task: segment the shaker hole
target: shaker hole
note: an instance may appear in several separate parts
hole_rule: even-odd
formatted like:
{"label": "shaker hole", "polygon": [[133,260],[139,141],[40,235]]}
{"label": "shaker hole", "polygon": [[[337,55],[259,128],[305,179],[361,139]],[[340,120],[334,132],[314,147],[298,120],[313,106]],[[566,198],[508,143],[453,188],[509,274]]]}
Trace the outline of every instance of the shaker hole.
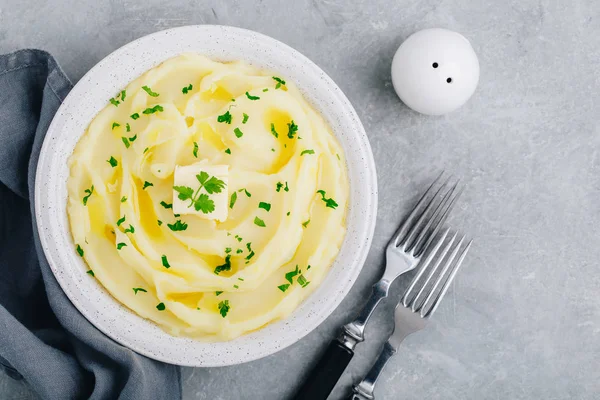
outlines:
{"label": "shaker hole", "polygon": [[452,83],[452,78],[448,77],[446,80],[447,83]]}
{"label": "shaker hole", "polygon": [[436,62],[435,61],[432,65],[433,68],[438,68],[439,64]]}

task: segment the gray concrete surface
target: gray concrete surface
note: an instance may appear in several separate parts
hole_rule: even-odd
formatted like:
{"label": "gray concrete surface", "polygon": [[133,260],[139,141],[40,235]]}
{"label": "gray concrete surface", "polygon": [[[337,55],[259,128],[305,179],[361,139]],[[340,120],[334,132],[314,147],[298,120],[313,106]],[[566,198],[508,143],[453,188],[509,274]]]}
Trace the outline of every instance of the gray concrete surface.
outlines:
{"label": "gray concrete surface", "polygon": [[[377,388],[378,399],[595,399],[600,397],[600,5],[599,1],[519,0],[495,1],[426,0],[200,1],[78,1],[0,0],[0,53],[33,46],[51,51],[74,82],[112,50],[138,37],[161,29],[190,24],[221,24],[239,26],[262,32],[299,49],[331,75],[355,106],[369,135],[377,164],[380,189],[379,218],[372,250],[356,285],[334,314],[308,337],[276,355],[248,364],[228,368],[184,369],[184,399],[285,399],[296,389],[311,364],[338,329],[356,313],[382,269],[382,247],[400,219],[426,183],[442,168],[462,178],[468,188],[449,223],[477,239],[462,271],[430,327],[408,339],[388,367]],[[389,69],[394,50],[411,32],[428,27],[444,27],[458,31],[469,37],[481,60],[481,82],[476,94],[465,107],[445,117],[424,117],[405,108],[392,90]],[[368,336],[331,398],[341,399],[351,383],[367,371],[390,328],[391,302],[378,311],[368,330]],[[25,385],[0,376],[0,399],[27,399],[36,397]]]}

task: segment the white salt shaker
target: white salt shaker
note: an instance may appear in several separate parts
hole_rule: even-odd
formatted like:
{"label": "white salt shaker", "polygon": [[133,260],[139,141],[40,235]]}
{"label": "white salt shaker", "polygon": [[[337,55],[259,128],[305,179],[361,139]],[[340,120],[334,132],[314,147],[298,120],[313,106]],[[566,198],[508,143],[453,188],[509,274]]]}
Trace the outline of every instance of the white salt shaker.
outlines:
{"label": "white salt shaker", "polygon": [[418,31],[406,39],[397,50],[392,63],[392,79],[395,90],[400,98],[407,106],[420,113],[431,115],[442,115],[455,110],[464,104],[473,94],[477,86],[480,72],[478,59],[469,41],[459,33],[444,29],[437,28]]}

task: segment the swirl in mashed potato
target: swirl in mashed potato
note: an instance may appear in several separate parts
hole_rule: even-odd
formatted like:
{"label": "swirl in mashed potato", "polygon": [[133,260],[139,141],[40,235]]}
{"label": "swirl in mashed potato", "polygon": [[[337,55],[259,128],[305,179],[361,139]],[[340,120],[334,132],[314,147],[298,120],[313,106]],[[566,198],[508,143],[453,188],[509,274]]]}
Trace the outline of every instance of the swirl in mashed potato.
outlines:
{"label": "swirl in mashed potato", "polygon": [[[171,59],[148,71],[125,88],[93,119],[69,160],[68,213],[76,251],[85,259],[92,279],[96,279],[120,302],[141,316],[155,322],[169,333],[211,341],[230,340],[290,314],[322,281],[338,252],[345,234],[345,216],[349,191],[343,152],[326,123],[303,98],[292,82],[241,62],[220,63],[197,54],[186,54]],[[173,213],[173,202],[177,200],[174,178],[174,169],[191,165],[228,166],[228,179],[213,178],[223,183],[204,190],[203,204],[189,209],[191,213],[178,215]],[[227,210],[227,217],[222,220],[210,218],[210,202]],[[197,193],[188,196],[191,206],[199,202]]]}

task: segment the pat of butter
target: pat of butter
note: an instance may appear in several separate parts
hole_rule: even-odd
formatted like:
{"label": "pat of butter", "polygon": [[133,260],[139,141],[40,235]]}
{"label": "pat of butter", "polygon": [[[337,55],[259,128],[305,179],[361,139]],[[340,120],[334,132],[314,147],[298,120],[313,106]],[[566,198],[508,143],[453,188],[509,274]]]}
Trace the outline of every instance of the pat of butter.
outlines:
{"label": "pat of butter", "polygon": [[228,214],[228,165],[211,165],[204,162],[198,163],[186,166],[176,166],[174,174],[173,205],[173,212],[176,214],[182,214],[195,215],[202,218],[211,220],[226,221]]}

